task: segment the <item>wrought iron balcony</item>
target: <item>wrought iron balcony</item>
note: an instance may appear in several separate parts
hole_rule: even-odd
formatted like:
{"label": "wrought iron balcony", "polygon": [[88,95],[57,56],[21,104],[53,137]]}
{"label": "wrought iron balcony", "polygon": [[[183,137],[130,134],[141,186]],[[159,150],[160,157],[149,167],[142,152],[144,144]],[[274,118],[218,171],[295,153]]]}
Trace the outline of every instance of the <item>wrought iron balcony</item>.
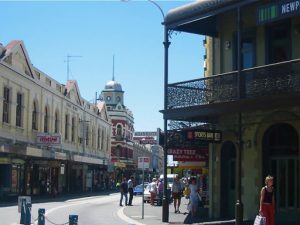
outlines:
{"label": "wrought iron balcony", "polygon": [[300,92],[300,59],[279,63],[242,70],[241,75],[241,81],[239,86],[238,81],[238,72],[236,71],[231,72],[204,78],[187,81],[170,84],[168,86],[168,109],[187,107],[201,105],[205,105],[213,103],[221,103],[235,101],[239,100],[238,91],[239,89],[241,92],[240,99],[254,98],[271,95],[292,92]]}
{"label": "wrought iron balcony", "polygon": [[[239,108],[241,111],[243,106],[237,104],[243,102],[248,104],[263,98],[266,101],[270,101],[271,98],[275,99],[275,95],[280,97],[276,98],[282,100],[282,96],[291,96],[296,94],[300,94],[300,59],[299,59],[261,66],[249,69],[242,70],[240,74],[240,79],[238,79],[238,72],[236,71],[188,81],[168,84],[168,96],[167,109],[164,113],[179,111],[185,114],[184,108],[196,108],[198,110],[211,108],[205,113],[211,113],[215,110],[219,110],[217,105],[230,105]],[[264,104],[261,100],[260,104]]]}

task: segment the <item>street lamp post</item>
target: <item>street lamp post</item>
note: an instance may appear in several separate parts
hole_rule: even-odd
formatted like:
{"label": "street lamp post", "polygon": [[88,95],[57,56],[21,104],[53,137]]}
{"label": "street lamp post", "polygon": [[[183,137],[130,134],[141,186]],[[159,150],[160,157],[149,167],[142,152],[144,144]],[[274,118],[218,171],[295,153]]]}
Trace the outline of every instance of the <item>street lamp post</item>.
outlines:
{"label": "street lamp post", "polygon": [[[146,0],[149,2],[153,4],[160,12],[163,18],[162,26],[163,24],[164,26],[164,43],[163,41],[164,49],[164,110],[168,109],[167,108],[167,103],[168,95],[167,91],[168,79],[168,49],[170,45],[169,38],[169,31],[166,26],[165,23],[165,16],[163,11],[161,7],[155,1],[151,0]],[[167,152],[168,148],[167,143],[167,135],[168,137],[167,128],[167,120],[168,119],[164,118],[164,132],[165,136],[164,141],[164,149],[163,172],[164,184],[163,197],[162,218],[162,222],[169,222],[169,204],[167,184]],[[122,0],[120,1],[127,2],[131,0],[129,0]]]}

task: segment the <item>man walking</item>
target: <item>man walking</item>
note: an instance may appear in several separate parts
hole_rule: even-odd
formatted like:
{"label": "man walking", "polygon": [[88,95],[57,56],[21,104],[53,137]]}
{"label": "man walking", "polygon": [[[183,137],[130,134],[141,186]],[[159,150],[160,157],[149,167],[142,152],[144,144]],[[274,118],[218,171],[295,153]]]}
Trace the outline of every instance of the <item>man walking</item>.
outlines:
{"label": "man walking", "polygon": [[132,206],[133,194],[133,185],[134,177],[132,176],[130,176],[130,179],[128,181],[128,186],[129,196],[129,200],[128,205],[131,206]]}
{"label": "man walking", "polygon": [[120,186],[120,191],[121,195],[120,202],[120,206],[124,206],[122,204],[123,199],[123,195],[125,198],[125,204],[127,207],[127,201],[128,195],[127,197],[128,189],[128,184],[125,177],[124,177],[122,182]]}

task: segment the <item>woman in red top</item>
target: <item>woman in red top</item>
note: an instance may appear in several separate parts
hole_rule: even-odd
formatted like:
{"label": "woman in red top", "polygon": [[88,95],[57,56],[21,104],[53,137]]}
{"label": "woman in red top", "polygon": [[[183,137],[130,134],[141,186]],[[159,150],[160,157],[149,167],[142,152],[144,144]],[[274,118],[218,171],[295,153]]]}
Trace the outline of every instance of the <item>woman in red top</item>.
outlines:
{"label": "woman in red top", "polygon": [[273,186],[273,178],[272,176],[268,176],[265,178],[265,182],[266,186],[264,186],[261,190],[260,202],[260,206],[259,213],[264,217],[266,217],[266,225],[274,225],[275,223],[275,218],[274,220],[275,212],[275,202]]}

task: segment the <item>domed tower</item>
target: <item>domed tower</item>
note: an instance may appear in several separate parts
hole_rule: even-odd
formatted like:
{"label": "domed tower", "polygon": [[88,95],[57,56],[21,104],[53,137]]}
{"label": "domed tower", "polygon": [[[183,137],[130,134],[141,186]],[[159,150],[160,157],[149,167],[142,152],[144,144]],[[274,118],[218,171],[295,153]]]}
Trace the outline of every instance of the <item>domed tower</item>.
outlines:
{"label": "domed tower", "polygon": [[105,102],[108,108],[108,110],[114,110],[118,104],[122,104],[120,105],[124,106],[124,91],[122,90],[122,86],[116,80],[115,82],[114,77],[112,80],[107,82],[103,91],[101,92],[100,99],[101,100]]}

